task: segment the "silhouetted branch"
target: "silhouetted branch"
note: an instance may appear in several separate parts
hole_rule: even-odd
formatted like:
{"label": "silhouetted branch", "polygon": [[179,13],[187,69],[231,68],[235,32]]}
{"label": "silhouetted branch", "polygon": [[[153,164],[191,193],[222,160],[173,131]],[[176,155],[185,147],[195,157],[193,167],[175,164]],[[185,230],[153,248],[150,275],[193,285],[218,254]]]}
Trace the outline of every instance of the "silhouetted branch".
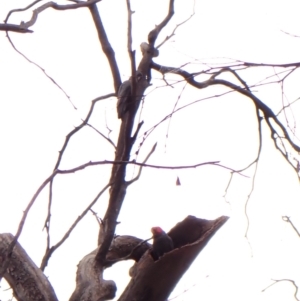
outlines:
{"label": "silhouetted branch", "polygon": [[239,174],[242,176],[247,177],[239,172],[239,171],[233,169],[225,166],[219,163],[221,161],[214,161],[199,163],[191,165],[170,166],[156,165],[141,163],[134,161],[114,161],[106,160],[104,161],[95,161],[93,162],[91,161],[74,168],[66,170],[56,170],[52,176],[50,177],[54,177],[54,174],[68,174],[73,173],[91,166],[104,165],[108,164],[119,165],[129,164],[139,166],[152,168],[159,169],[168,169],[172,170],[179,169],[193,169],[202,166],[207,165],[211,165],[221,167],[229,170]]}
{"label": "silhouetted branch", "polygon": [[[282,132],[284,137],[295,151],[300,152],[300,147],[294,143],[286,129],[273,112],[270,108],[250,91],[247,85],[243,88],[231,82],[221,79],[217,79],[216,76],[222,74],[222,69],[218,72],[213,74],[207,81],[199,82],[194,79],[195,75],[183,70],[179,68],[169,67],[163,66],[153,62],[152,64],[152,68],[162,73],[163,74],[167,73],[171,73],[176,74],[181,76],[191,85],[199,89],[202,89],[214,85],[220,85],[225,86],[251,99],[258,110],[262,111],[266,121],[272,133],[272,137],[274,141],[275,145],[281,152],[284,156],[284,153],[278,146],[276,142],[276,136],[281,138],[281,136],[271,123],[270,120],[271,119],[275,122]],[[288,160],[287,160],[291,165],[296,170],[295,166]],[[228,68],[225,68],[224,71],[229,72]],[[245,85],[245,82],[242,83]]]}
{"label": "silhouetted branch", "polygon": [[[90,109],[86,117],[79,126],[75,127],[71,132],[69,132],[61,149],[59,152],[58,158],[56,163],[54,167],[54,171],[57,170],[61,162],[64,153],[72,136],[76,134],[79,131],[86,125],[90,126],[88,122],[93,112],[96,103],[99,101],[115,96],[114,92],[109,94],[98,97],[91,101],[91,104]],[[49,199],[48,204],[47,215],[44,226],[47,232],[47,250],[50,246],[50,241],[49,232],[51,220],[52,195],[53,181],[54,177],[50,179],[49,192]],[[106,137],[101,133],[99,131],[99,134],[115,147],[114,143],[110,139]],[[95,130],[98,132],[96,129]]]}
{"label": "silhouetted branch", "polygon": [[289,282],[295,287],[295,291],[294,296],[297,301],[299,301],[299,299],[297,297],[298,291],[298,287],[295,282],[294,280],[288,279],[281,279],[277,280],[273,279],[271,280],[275,282],[271,284],[261,291],[264,292],[269,288],[277,283],[287,281],[285,282]]}
{"label": "silhouetted branch", "polygon": [[[187,22],[194,16],[195,12],[195,7],[193,8],[193,12],[187,19],[180,23],[176,25],[172,32],[169,36],[166,36],[164,40],[157,46],[156,47],[157,50],[159,48],[168,41],[171,37],[175,36],[175,33],[178,28]],[[195,2],[194,1],[194,6],[195,6]]]}
{"label": "silhouetted branch", "polygon": [[[155,143],[152,148],[148,155],[146,157],[144,161],[143,160],[143,164],[145,164],[153,153],[154,153],[155,149],[156,149],[157,143]],[[128,186],[129,185],[136,181],[140,178],[142,170],[142,166],[140,166],[139,171],[136,177],[130,181],[127,182]]]}
{"label": "silhouetted branch", "polygon": [[43,272],[47,265],[50,258],[56,249],[58,249],[66,240],[79,222],[87,213],[97,201],[100,197],[106,190],[108,188],[111,186],[111,183],[108,183],[97,195],[94,199],[86,208],[77,218],[66,233],[64,235],[61,240],[50,248],[47,248],[46,252],[42,260],[42,262],[40,268]]}
{"label": "silhouetted branch", "polygon": [[150,32],[148,36],[148,40],[150,47],[154,47],[155,42],[160,32],[168,23],[171,19],[174,14],[174,4],[175,0],[169,0],[169,10],[167,15],[163,21],[158,25],[156,25],[154,29]]}
{"label": "silhouetted branch", "polygon": [[42,1],[43,0],[37,0],[35,1],[24,8],[18,9],[16,9],[10,10],[6,17],[6,19],[4,21],[6,24],[11,14],[15,12],[20,12],[28,10],[30,8],[36,4]]}
{"label": "silhouetted branch", "polygon": [[[96,29],[98,33],[98,37],[103,51],[107,58],[110,67],[114,82],[114,85],[115,93],[117,93],[119,88],[121,84],[121,79],[118,66],[115,58],[115,54],[113,49],[109,41],[104,27],[101,18],[96,4],[95,3],[91,5],[88,6],[92,15]],[[86,3],[90,3],[93,1],[87,1],[89,2],[84,2]]]}
{"label": "silhouetted branch", "polygon": [[91,101],[91,104],[90,109],[86,117],[79,126],[75,127],[66,137],[65,141],[62,148],[59,152],[59,155],[55,166],[54,169],[55,170],[59,167],[61,160],[65,150],[66,150],[68,144],[71,137],[85,126],[88,122],[92,114],[96,103],[99,101],[112,97],[116,96],[116,94],[115,93],[112,93],[98,97]]}
{"label": "silhouetted branch", "polygon": [[[171,18],[174,12],[174,0],[170,0],[170,4],[168,16],[165,19],[157,28],[156,26],[155,36],[149,44],[143,43],[141,49],[143,56],[138,66],[138,71],[141,76],[138,82],[133,84],[130,99],[132,105],[131,107],[122,119],[115,157],[115,162],[119,161],[123,163],[119,165],[114,165],[112,169],[110,181],[115,183],[111,186],[109,202],[99,233],[99,238],[100,246],[96,256],[96,260],[101,267],[105,261],[106,255],[110,246],[115,232],[116,222],[126,193],[127,183],[125,180],[126,170],[127,163],[129,160],[132,147],[135,142],[135,138],[132,134],[135,118],[143,95],[151,80],[151,70],[150,68],[153,57],[158,55],[158,51],[153,46],[156,38],[161,29],[166,25]],[[135,68],[133,55],[130,51],[131,59],[132,74],[135,73]],[[128,49],[131,50],[131,41],[129,35],[128,40]],[[129,2],[127,2],[129,10],[131,10]],[[148,37],[149,38],[151,36],[151,32]],[[129,17],[129,23],[130,21],[131,17]],[[129,24],[129,31],[131,25]],[[93,14],[94,20],[96,19]],[[90,8],[92,10],[94,6]]]}
{"label": "silhouetted branch", "polygon": [[98,130],[93,126],[91,124],[87,123],[86,124],[87,126],[91,128],[95,131],[103,138],[109,142],[114,148],[115,150],[116,148],[116,146],[113,141]]}
{"label": "silhouetted branch", "polygon": [[283,221],[290,223],[290,224],[295,231],[300,238],[300,233],[291,220],[290,217],[286,216],[282,216]]}
{"label": "silhouetted branch", "polygon": [[31,33],[34,31],[27,29],[26,29],[20,26],[21,25],[9,24],[0,24],[0,31],[10,31],[22,33]]}
{"label": "silhouetted branch", "polygon": [[56,82],[54,78],[49,75],[48,74],[45,69],[38,64],[31,60],[25,55],[20,51],[18,50],[12,41],[9,35],[7,35],[7,37],[11,45],[15,51],[19,54],[26,60],[30,63],[32,64],[42,71],[47,78],[60,90],[61,90],[63,94],[64,94],[75,110],[77,110],[70,97],[62,87]]}
{"label": "silhouetted branch", "polygon": [[[91,1],[82,2],[84,1],[74,4],[60,5],[54,2],[48,2],[39,7],[34,10],[33,11],[32,17],[29,21],[25,22],[22,21],[20,25],[21,28],[26,29],[34,25],[37,20],[38,16],[38,14],[42,12],[48,8],[52,8],[56,10],[66,10],[75,9],[83,7],[88,7],[92,5],[96,5],[94,4],[101,1],[102,0],[89,0]],[[5,20],[5,22],[7,22],[10,15],[14,12],[24,11],[28,9],[40,1],[36,1],[23,9],[15,9],[10,11],[7,16]]]}
{"label": "silhouetted branch", "polygon": [[[131,9],[130,0],[126,0],[127,8],[127,20],[128,18],[127,24],[128,22],[127,29],[127,48],[131,65],[131,74],[132,78],[135,78],[136,74],[135,52],[135,51],[132,50],[132,14],[134,13]],[[132,94],[133,96],[137,93],[135,93],[136,89],[136,81],[132,81]]]}

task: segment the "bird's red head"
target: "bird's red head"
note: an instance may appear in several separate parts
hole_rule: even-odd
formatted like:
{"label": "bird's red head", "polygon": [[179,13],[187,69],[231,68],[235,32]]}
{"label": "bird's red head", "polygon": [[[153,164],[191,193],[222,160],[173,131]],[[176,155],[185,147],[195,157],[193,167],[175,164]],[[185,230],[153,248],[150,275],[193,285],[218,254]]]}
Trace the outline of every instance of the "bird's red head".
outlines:
{"label": "bird's red head", "polygon": [[165,232],[161,229],[163,228],[157,227],[152,227],[151,230],[152,234],[155,235],[161,234]]}

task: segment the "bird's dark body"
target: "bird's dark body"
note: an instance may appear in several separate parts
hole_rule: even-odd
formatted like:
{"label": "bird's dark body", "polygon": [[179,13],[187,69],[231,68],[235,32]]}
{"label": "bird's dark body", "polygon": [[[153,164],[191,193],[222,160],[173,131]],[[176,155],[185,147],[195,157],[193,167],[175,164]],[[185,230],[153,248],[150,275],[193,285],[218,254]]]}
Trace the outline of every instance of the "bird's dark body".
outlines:
{"label": "bird's dark body", "polygon": [[[117,107],[118,118],[121,119],[123,118],[125,114],[135,102],[132,99],[132,81],[133,77],[130,77],[129,80],[123,82],[119,88],[117,98],[118,96]],[[136,84],[137,83],[141,81],[139,80],[142,80],[143,76],[141,72],[137,71],[135,77],[134,76]]]}
{"label": "bird's dark body", "polygon": [[166,253],[174,249],[173,242],[171,238],[159,227],[153,227],[152,229],[153,237],[152,256],[154,260],[157,260]]}
{"label": "bird's dark body", "polygon": [[131,97],[131,78],[130,80],[124,81],[121,85],[118,91],[118,96],[117,109],[118,117],[119,119],[123,118],[124,114],[128,111],[130,103]]}

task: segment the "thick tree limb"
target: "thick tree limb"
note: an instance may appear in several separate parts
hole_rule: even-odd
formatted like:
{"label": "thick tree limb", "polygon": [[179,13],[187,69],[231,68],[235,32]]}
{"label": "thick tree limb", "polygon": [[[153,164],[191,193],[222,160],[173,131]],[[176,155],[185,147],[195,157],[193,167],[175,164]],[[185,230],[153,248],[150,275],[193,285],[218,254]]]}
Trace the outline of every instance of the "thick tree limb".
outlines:
{"label": "thick tree limb", "polygon": [[[95,257],[97,254],[97,250],[95,250],[84,257],[80,262],[78,266],[76,281],[76,288],[69,301],[81,301],[86,300],[91,301],[108,300],[114,297],[116,289],[115,283],[112,281],[103,279],[103,267],[98,266],[100,265],[95,266]],[[138,261],[142,256],[150,247],[150,245],[135,237],[131,236],[117,236],[113,241],[111,246],[107,255],[107,261],[105,267],[108,267],[121,260],[126,260],[131,259]]]}
{"label": "thick tree limb", "polygon": [[174,250],[165,254],[158,260],[154,262],[149,250],[144,255],[131,270],[132,279],[118,301],[138,300],[139,301],[165,301],[179,280],[187,270],[197,256],[220,227],[227,221],[228,217],[224,216],[212,221],[198,219],[192,216],[188,216],[185,220],[175,226],[168,234],[172,239],[174,243]]}
{"label": "thick tree limb", "polygon": [[[170,0],[169,11],[167,16],[159,26],[154,30],[154,34],[152,36],[148,51],[142,52],[143,57],[138,67],[139,72],[142,76],[133,88],[130,99],[132,106],[122,119],[117,146],[115,158],[115,161],[121,161],[125,162],[129,160],[132,147],[135,141],[135,137],[131,137],[133,129],[136,114],[145,90],[148,86],[151,79],[151,75],[150,70],[152,59],[157,53],[153,46],[159,32],[170,20],[174,12],[174,0]],[[108,207],[99,232],[99,239],[100,245],[96,259],[100,266],[104,263],[109,248],[114,236],[117,218],[121,209],[122,204],[125,197],[128,184],[125,180],[126,170],[126,163],[119,165],[114,165],[112,169],[110,181],[114,183],[111,188]],[[100,20],[99,26],[102,28],[102,24],[100,18],[94,10],[96,9],[96,5],[90,7],[94,20]],[[101,41],[102,29],[100,33],[98,30],[99,37]],[[118,88],[116,81],[114,76],[115,88]],[[130,61],[133,65],[134,60]],[[130,36],[128,40],[130,42]]]}
{"label": "thick tree limb", "polygon": [[97,253],[97,249],[91,253],[85,256],[80,262],[78,266],[77,274],[76,279],[76,288],[71,297],[69,301],[101,301],[113,299],[117,288],[114,281],[110,280],[103,280],[103,269],[99,265],[95,267],[95,256]]}
{"label": "thick tree limb", "polygon": [[57,301],[57,298],[51,285],[47,278],[37,266],[33,262],[18,242],[16,243],[11,255],[7,254],[7,250],[13,241],[14,239],[13,235],[8,233],[0,234],[0,267],[7,265],[5,270],[3,276],[13,290],[14,296],[21,301]]}
{"label": "thick tree limb", "polygon": [[71,301],[80,301],[87,300],[91,301],[108,300],[114,296],[115,289],[115,285],[113,281],[104,280],[102,275],[104,269],[121,260],[133,259],[137,263],[129,270],[132,278],[126,289],[118,301],[138,300],[139,301],[165,301],[172,290],[179,280],[189,267],[193,261],[220,227],[229,219],[224,216],[214,220],[207,220],[199,219],[193,216],[189,216],[178,224],[168,233],[174,243],[174,250],[165,254],[159,260],[154,261],[151,255],[151,246],[145,241],[132,236],[117,236],[113,241],[108,251],[106,263],[102,266],[95,264],[94,260],[97,255],[97,249],[83,258],[78,266],[76,282],[76,288],[70,300]]}

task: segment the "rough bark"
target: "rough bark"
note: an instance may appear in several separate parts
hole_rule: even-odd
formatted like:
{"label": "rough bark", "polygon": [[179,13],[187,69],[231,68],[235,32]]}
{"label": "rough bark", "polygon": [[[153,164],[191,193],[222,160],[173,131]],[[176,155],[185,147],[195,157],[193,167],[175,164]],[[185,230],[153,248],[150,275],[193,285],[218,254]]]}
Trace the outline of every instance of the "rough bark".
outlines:
{"label": "rough bark", "polygon": [[5,233],[0,235],[0,267],[8,261],[8,264],[3,276],[4,278],[9,284],[13,290],[13,293],[17,300],[28,301],[57,301],[57,298],[51,285],[47,278],[43,273],[30,258],[18,242],[16,244],[11,254],[7,254],[6,252],[14,237],[11,233]]}
{"label": "rough bark", "polygon": [[139,301],[165,301],[174,288],[177,283],[192,263],[197,256],[220,227],[227,221],[228,217],[223,216],[215,220],[210,221],[196,218],[192,216],[188,216],[184,221],[176,225],[168,234],[173,239],[174,243],[175,249],[163,255],[159,260],[154,262],[148,250],[137,264],[131,270],[132,279],[122,295],[118,301],[138,300]]}
{"label": "rough bark", "polygon": [[97,253],[97,249],[91,253],[85,256],[80,262],[78,266],[77,274],[76,279],[76,288],[71,297],[69,301],[101,301],[113,299],[115,295],[116,290],[116,286],[114,281],[110,280],[104,280],[102,276],[103,274],[103,269],[98,266],[100,265],[95,265],[95,257]]}
{"label": "rough bark", "polygon": [[109,300],[115,297],[116,287],[114,281],[110,280],[103,280],[103,269],[108,267],[121,260],[126,260],[131,259],[138,261],[146,251],[150,249],[150,245],[142,240],[132,236],[117,236],[113,241],[108,253],[107,258],[106,265],[101,267],[94,261],[98,250],[98,248],[86,256],[79,262],[76,279],[76,288],[69,301],[94,301]]}
{"label": "rough bark", "polygon": [[174,288],[177,283],[210,239],[223,224],[227,221],[228,217],[223,216],[215,220],[209,220],[199,219],[193,216],[188,216],[186,219],[176,225],[168,234],[173,240],[175,249],[165,254],[159,260],[154,261],[151,255],[151,245],[140,239],[130,236],[119,236],[114,239],[107,255],[107,260],[105,266],[100,266],[95,260],[97,249],[83,258],[78,266],[76,281],[76,289],[71,297],[70,301],[95,301],[108,300],[114,297],[116,289],[115,283],[111,280],[104,280],[102,276],[104,269],[121,260],[133,259],[137,263],[130,269],[131,281],[118,301],[138,300],[136,301],[165,301]]}

